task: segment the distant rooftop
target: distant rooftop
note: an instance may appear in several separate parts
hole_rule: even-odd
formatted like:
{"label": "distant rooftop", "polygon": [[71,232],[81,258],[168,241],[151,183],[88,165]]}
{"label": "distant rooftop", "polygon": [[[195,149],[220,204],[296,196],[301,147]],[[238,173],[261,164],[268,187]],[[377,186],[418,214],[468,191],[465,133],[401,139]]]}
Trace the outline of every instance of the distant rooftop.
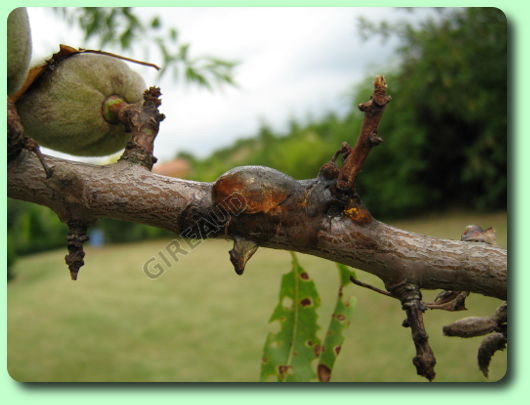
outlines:
{"label": "distant rooftop", "polygon": [[163,162],[155,165],[152,171],[157,174],[165,176],[173,177],[182,178],[186,177],[191,171],[191,167],[190,162],[184,159],[177,159],[167,162]]}

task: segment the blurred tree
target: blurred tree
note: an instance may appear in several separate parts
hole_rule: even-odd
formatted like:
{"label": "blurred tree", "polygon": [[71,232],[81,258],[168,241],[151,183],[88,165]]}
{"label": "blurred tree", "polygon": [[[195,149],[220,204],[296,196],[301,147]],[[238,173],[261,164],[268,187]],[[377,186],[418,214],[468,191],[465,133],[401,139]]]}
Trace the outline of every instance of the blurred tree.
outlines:
{"label": "blurred tree", "polygon": [[[386,215],[399,215],[427,209],[447,207],[448,202],[459,206],[481,210],[506,209],[507,185],[507,23],[504,14],[496,8],[467,8],[440,11],[442,18],[425,20],[418,28],[408,24],[383,24],[376,27],[363,19],[360,23],[361,32],[367,37],[376,34],[384,36],[397,35],[402,39],[401,62],[397,70],[387,75],[394,101],[382,120],[381,133],[387,143],[367,160],[366,174],[360,177],[361,184],[381,184],[383,189],[365,196],[371,209]],[[363,99],[363,91],[357,96]]]}
{"label": "blurred tree", "polygon": [[66,225],[62,224],[54,212],[46,207],[35,204],[12,199],[8,199],[7,223],[8,235],[8,243],[15,256],[39,252],[45,250],[64,246],[67,229]]}
{"label": "blurred tree", "polygon": [[[365,169],[358,180],[358,187],[364,201],[376,216],[382,218],[395,218],[436,209],[458,207],[482,210],[506,209],[507,177],[507,48],[506,19],[499,10],[489,8],[445,9],[436,18],[427,20],[418,26],[404,23],[374,25],[364,19],[359,22],[360,31],[366,37],[377,35],[387,38],[393,35],[401,38],[400,63],[386,74],[394,100],[385,113],[380,130],[385,142],[367,160]],[[251,138],[238,141],[204,159],[195,159],[193,177],[200,180],[210,181],[234,166],[246,164],[260,164],[273,167],[297,178],[313,177],[322,163],[328,159],[343,140],[353,143],[360,126],[361,115],[356,107],[359,102],[365,101],[371,92],[371,81],[368,77],[354,91],[352,110],[342,119],[332,113],[304,124],[291,118],[287,134],[276,133],[266,124]]]}
{"label": "blurred tree", "polygon": [[11,234],[8,233],[7,242],[7,281],[11,280],[14,276],[13,270],[13,266],[16,260],[16,255],[14,247],[12,240]]}
{"label": "blurred tree", "polygon": [[141,224],[110,219],[102,219],[98,221],[99,228],[103,231],[105,243],[121,243],[166,237],[170,237],[174,234],[166,230]]}

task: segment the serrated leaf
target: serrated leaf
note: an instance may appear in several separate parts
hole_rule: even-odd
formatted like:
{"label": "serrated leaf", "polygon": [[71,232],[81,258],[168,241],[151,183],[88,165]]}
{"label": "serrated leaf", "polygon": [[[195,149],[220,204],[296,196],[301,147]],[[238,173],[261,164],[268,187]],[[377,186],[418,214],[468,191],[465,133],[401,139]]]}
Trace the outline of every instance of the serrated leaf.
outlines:
{"label": "serrated leaf", "polygon": [[339,271],[340,284],[337,298],[337,302],[331,318],[321,351],[318,364],[317,372],[319,381],[326,382],[330,380],[332,371],[336,360],[341,350],[345,338],[343,333],[350,325],[356,300],[354,297],[346,297],[343,290],[350,284],[350,276],[355,277],[355,273],[346,266],[342,264],[337,263],[337,267]]}
{"label": "serrated leaf", "polygon": [[277,333],[269,332],[264,346],[260,379],[265,382],[271,379],[290,382],[311,381],[317,380],[313,362],[317,359],[320,348],[320,341],[317,336],[318,325],[316,309],[320,306],[320,301],[315,284],[299,263],[294,253],[292,253],[292,266],[291,271],[285,274],[282,278],[278,303],[269,321],[279,323],[280,329]]}
{"label": "serrated leaf", "polygon": [[349,285],[350,283],[350,278],[358,279],[357,278],[357,276],[354,270],[345,265],[341,263],[336,263],[337,267],[339,271],[340,279],[340,285],[341,287],[345,287]]}

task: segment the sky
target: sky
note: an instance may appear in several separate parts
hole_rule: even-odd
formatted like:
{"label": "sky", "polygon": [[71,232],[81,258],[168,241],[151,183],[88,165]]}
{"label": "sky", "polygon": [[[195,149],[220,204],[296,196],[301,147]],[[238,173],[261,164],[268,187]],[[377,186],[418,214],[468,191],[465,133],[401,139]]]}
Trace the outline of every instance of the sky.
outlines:
{"label": "sky", "polygon": [[[154,69],[131,64],[131,68],[143,76],[148,86],[157,84],[163,92],[161,111],[166,115],[155,143],[155,154],[161,162],[171,160],[179,152],[186,151],[202,158],[219,148],[230,145],[235,139],[255,135],[264,121],[276,131],[285,131],[290,118],[305,121],[309,117],[317,118],[331,111],[341,115],[350,108],[352,90],[362,80],[380,73],[397,61],[395,50],[398,40],[383,41],[379,38],[364,40],[359,35],[356,22],[359,16],[375,21],[403,19],[418,21],[435,13],[429,9],[420,9],[413,13],[390,8],[193,8],[170,8],[144,8],[138,13],[146,19],[159,14],[165,26],[175,26],[179,32],[179,41],[191,43],[190,52],[193,56],[210,55],[239,62],[234,76],[238,88],[224,87],[213,92],[193,85],[176,82],[170,74],[159,79]],[[41,61],[56,52],[60,43],[76,47],[99,49],[98,42],[85,43],[80,29],[68,25],[49,9],[28,8],[33,40],[33,64]],[[154,54],[148,61],[157,64],[161,62]],[[45,149],[46,153],[64,157],[69,156]],[[122,55],[140,58],[146,54],[129,55],[121,51]],[[108,51],[119,52],[115,49],[104,48]]]}

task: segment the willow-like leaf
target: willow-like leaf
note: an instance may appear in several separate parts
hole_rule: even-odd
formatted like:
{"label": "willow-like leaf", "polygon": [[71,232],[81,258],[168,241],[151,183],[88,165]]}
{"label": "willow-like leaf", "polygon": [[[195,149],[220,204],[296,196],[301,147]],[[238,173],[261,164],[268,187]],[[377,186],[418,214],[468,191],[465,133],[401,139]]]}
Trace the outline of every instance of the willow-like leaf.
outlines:
{"label": "willow-like leaf", "polygon": [[234,78],[234,70],[238,62],[228,61],[216,57],[191,55],[189,43],[180,43],[176,27],[164,25],[162,16],[155,16],[151,19],[144,20],[141,9],[137,8],[123,7],[112,8],[108,7],[65,7],[52,9],[72,25],[77,23],[84,32],[86,41],[93,39],[98,39],[100,48],[112,46],[127,50],[143,48],[147,50],[157,48],[162,60],[156,63],[162,65],[159,74],[159,79],[171,71],[175,80],[181,80],[198,85],[211,91],[226,84],[237,88]]}
{"label": "willow-like leaf", "polygon": [[283,276],[280,289],[279,301],[269,321],[279,323],[280,328],[277,333],[270,332],[267,337],[263,352],[260,380],[265,381],[273,380],[290,382],[311,381],[316,381],[316,375],[313,362],[318,358],[320,350],[320,342],[317,336],[317,314],[316,310],[321,303],[314,283],[306,272],[300,265],[294,253],[292,253],[292,270]]}
{"label": "willow-like leaf", "polygon": [[320,354],[317,371],[319,381],[326,382],[330,380],[332,371],[336,360],[341,350],[344,339],[344,332],[350,325],[356,300],[354,297],[346,297],[343,292],[344,288],[350,285],[350,276],[356,277],[355,273],[346,266],[342,264],[336,263],[339,271],[340,283],[336,305],[331,318],[330,322]]}

